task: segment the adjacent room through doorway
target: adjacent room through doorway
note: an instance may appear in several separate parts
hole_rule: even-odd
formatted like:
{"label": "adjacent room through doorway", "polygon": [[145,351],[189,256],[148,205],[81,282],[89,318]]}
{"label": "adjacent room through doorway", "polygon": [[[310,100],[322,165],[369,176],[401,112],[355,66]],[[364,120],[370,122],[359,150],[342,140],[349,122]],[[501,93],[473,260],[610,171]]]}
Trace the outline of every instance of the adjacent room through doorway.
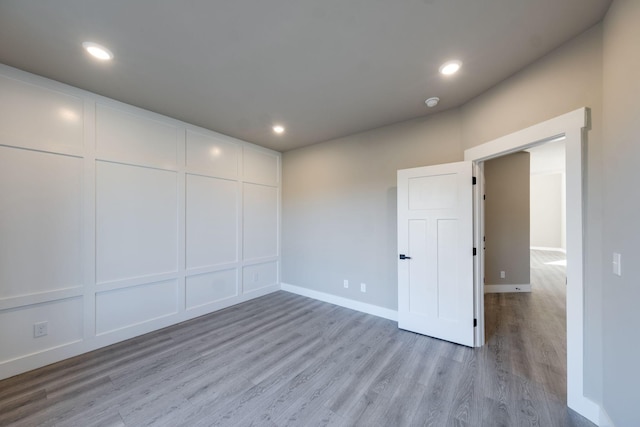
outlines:
{"label": "adjacent room through doorway", "polygon": [[[581,108],[466,150],[464,156],[465,160],[474,162],[479,184],[474,186],[474,243],[476,247],[483,247],[485,214],[481,201],[484,190],[483,168],[485,161],[534,147],[549,142],[564,139],[565,143],[566,191],[566,217],[571,219],[566,225],[567,265],[566,270],[567,284],[566,291],[567,345],[567,406],[593,420],[598,420],[600,408],[590,399],[585,396],[584,384],[585,340],[584,328],[585,314],[584,298],[585,294],[584,282],[585,198],[584,190],[585,156],[587,148],[587,132],[589,128],[589,109]],[[484,251],[480,250],[474,264],[475,311],[478,321],[476,336],[476,345],[483,345],[485,340],[484,292],[482,279],[484,275]]]}
{"label": "adjacent room through doorway", "polygon": [[487,345],[499,352],[504,352],[508,374],[521,378],[531,387],[557,401],[566,403],[567,386],[566,277],[566,242],[565,141],[555,141],[487,161],[484,166],[486,200],[485,205],[485,233],[487,237],[485,259],[485,337]]}

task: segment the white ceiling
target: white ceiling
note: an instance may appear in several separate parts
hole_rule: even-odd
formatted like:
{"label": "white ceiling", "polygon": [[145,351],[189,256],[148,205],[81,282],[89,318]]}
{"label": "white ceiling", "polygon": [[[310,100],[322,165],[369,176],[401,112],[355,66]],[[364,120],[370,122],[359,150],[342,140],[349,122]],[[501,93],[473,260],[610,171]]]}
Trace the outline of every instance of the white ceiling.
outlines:
{"label": "white ceiling", "polygon": [[[280,151],[343,136],[459,106],[603,19],[611,0],[269,0],[0,0],[0,62],[169,116]],[[95,62],[80,49],[83,41],[101,42],[113,51],[116,58],[109,64]],[[438,74],[439,65],[452,57],[463,61],[463,68],[456,76],[445,78]],[[427,109],[423,101],[433,95],[443,100],[437,108]],[[284,135],[274,135],[270,128],[276,121],[288,127]]]}

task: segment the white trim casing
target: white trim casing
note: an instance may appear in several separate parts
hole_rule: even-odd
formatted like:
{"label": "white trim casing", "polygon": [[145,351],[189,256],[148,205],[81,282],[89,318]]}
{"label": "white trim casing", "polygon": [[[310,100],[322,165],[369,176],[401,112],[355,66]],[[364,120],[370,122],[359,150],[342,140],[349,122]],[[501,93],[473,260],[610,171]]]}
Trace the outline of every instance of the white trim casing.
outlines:
{"label": "white trim casing", "polygon": [[293,285],[285,283],[281,283],[281,290],[336,305],[365,313],[380,317],[397,322],[398,315],[397,311],[390,309],[338,296]]}
{"label": "white trim casing", "polygon": [[613,422],[608,415],[604,408],[601,408],[600,412],[599,423],[598,425],[601,427],[615,427],[614,423]]}
{"label": "white trim casing", "polygon": [[549,251],[565,253],[566,255],[566,250],[562,248],[546,247],[531,246],[530,249],[533,250]]}
{"label": "white trim casing", "polygon": [[531,284],[490,284],[484,286],[484,294],[491,293],[530,293],[532,288],[531,289]]}
{"label": "white trim casing", "polygon": [[474,257],[474,273],[473,281],[474,303],[474,319],[476,319],[476,324],[474,340],[474,347],[482,347],[485,343],[484,301],[484,290],[485,268],[484,262],[485,250],[484,235],[485,237],[485,222],[478,219],[484,218],[484,189],[485,185],[484,168],[484,162],[473,162],[474,177],[476,178],[476,185],[473,186],[473,243],[479,255]]}
{"label": "white trim casing", "polygon": [[[557,139],[565,138],[566,156],[566,216],[572,220],[567,222],[566,236],[567,242],[567,405],[596,424],[600,416],[600,407],[584,395],[584,268],[583,209],[584,205],[583,184],[584,131],[589,127],[589,110],[584,107],[469,149],[465,150],[464,159],[480,164],[486,160],[519,151]],[[483,299],[483,293],[479,287],[482,281],[477,281],[476,295]],[[483,304],[477,304],[482,311],[478,318],[479,323],[484,322]],[[478,221],[483,221],[481,210],[476,207],[476,217]],[[482,250],[479,258],[483,258]]]}

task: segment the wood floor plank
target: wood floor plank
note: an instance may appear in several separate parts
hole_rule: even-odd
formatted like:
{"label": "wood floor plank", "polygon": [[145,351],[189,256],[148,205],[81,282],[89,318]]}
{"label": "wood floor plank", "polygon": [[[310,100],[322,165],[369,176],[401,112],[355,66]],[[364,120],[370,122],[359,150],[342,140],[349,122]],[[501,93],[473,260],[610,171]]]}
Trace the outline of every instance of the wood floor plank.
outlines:
{"label": "wood floor plank", "polygon": [[542,427],[552,425],[552,421],[545,400],[544,390],[536,384],[524,378],[516,377],[514,378],[517,383],[516,390],[515,401],[516,411],[516,424],[521,425],[535,427]]}
{"label": "wood floor plank", "polygon": [[416,411],[412,417],[412,424],[433,427],[446,425],[451,409],[449,404],[452,399],[455,392],[455,388],[460,380],[461,370],[460,362],[447,357],[440,357],[437,361],[429,381],[429,386],[421,397],[421,402]]}
{"label": "wood floor plank", "polygon": [[[374,322],[362,322],[363,330],[352,330],[353,335],[346,338],[337,350],[320,362],[327,368],[326,373],[304,392],[298,400],[297,405],[292,405],[276,419],[282,422],[289,420],[300,420],[305,412],[315,412],[314,408],[319,406],[326,407],[323,403],[328,401],[329,396],[334,396],[342,390],[350,380],[350,371],[357,365],[366,363],[367,355],[371,353],[371,348],[363,345],[349,345],[356,339],[366,342],[375,341],[375,335],[379,335],[380,330],[371,326]],[[331,415],[332,422],[343,418]],[[335,414],[334,412],[327,408],[327,413]]]}
{"label": "wood floor plank", "polygon": [[505,402],[495,400],[486,396],[484,399],[484,415],[480,425],[483,427],[510,427],[515,425],[515,421],[510,413],[508,406]]}
{"label": "wood floor plank", "polygon": [[[222,399],[210,399],[205,395],[205,401],[200,401],[198,405],[205,405],[215,412],[219,412],[222,416],[207,415],[207,422],[215,418],[216,423],[223,424],[225,420],[230,418],[234,412],[229,413],[229,408],[236,407],[236,412],[244,416],[261,407],[266,408],[274,398],[275,391],[279,391],[299,375],[310,375],[308,371],[315,371],[319,366],[326,367],[335,365],[333,358],[339,354],[344,354],[344,344],[351,343],[356,339],[358,335],[363,333],[358,324],[354,324],[355,327],[350,330],[336,342],[331,345],[321,339],[306,350],[300,357],[294,359],[288,364],[273,372],[269,377],[242,393]],[[200,423],[204,414],[200,412],[191,416],[186,424]],[[268,417],[261,417],[266,422]],[[238,406],[243,410],[237,410]],[[272,390],[270,394],[267,390]],[[264,413],[267,409],[262,409]],[[375,332],[376,328],[371,329]]]}
{"label": "wood floor plank", "polygon": [[111,371],[116,366],[127,365],[138,359],[146,359],[171,343],[171,338],[166,336],[158,336],[150,335],[148,342],[142,337],[135,338],[127,341],[128,345],[121,343],[56,363],[4,380],[0,382],[0,406],[4,400],[20,394],[29,392],[57,382],[71,381],[78,377],[86,377],[99,376]]}
{"label": "wood floor plank", "polygon": [[290,427],[325,426],[343,426],[347,425],[344,419],[337,414],[322,405],[309,405],[308,400],[303,398],[294,402],[289,408],[295,408],[293,412],[286,411],[273,422],[276,426]]}
{"label": "wood floor plank", "polygon": [[460,378],[455,387],[449,415],[447,425],[452,426],[466,426],[475,421],[475,418],[482,413],[481,400],[481,390],[485,385],[482,381],[478,364],[480,359],[479,354],[482,350],[474,349],[466,349],[468,350],[461,363],[462,363]]}
{"label": "wood floor plank", "polygon": [[394,322],[289,293],[278,292],[121,343],[35,370],[0,382],[0,426],[118,426],[259,426],[263,427],[300,426],[515,426],[594,427],[591,423],[566,407],[565,283],[563,266],[545,264],[557,260],[560,254],[534,251],[532,255],[532,294],[487,294],[485,300],[486,346],[473,349],[399,330]]}
{"label": "wood floor plank", "polygon": [[398,349],[401,345],[396,337],[391,337],[383,344],[378,346],[364,358],[363,363],[359,364],[357,369],[348,371],[347,375],[349,379],[344,385],[342,389],[326,404],[332,411],[341,415],[348,419],[353,418],[360,413],[364,402],[368,403],[371,399],[368,398],[370,385],[375,379],[389,359]]}
{"label": "wood floor plank", "polygon": [[91,382],[84,384],[84,387],[71,395],[62,394],[52,398],[47,398],[44,405],[40,402],[36,405],[28,405],[21,408],[21,416],[14,421],[8,424],[14,426],[37,426],[41,427],[52,426],[61,426],[65,425],[66,421],[81,412],[87,408],[91,408],[114,388],[113,384],[109,381],[108,377],[100,377]]}
{"label": "wood floor plank", "polygon": [[[324,376],[326,369],[331,366],[335,366],[332,359],[343,354],[343,348],[323,345],[324,351],[320,350],[311,358],[306,359],[314,363],[307,363],[303,370],[296,369],[292,370],[288,367],[278,375],[260,383],[228,405],[232,409],[226,412],[221,418],[231,418],[238,419],[241,424],[246,419],[261,419],[265,421],[274,419],[279,412],[286,410],[295,398],[310,387],[311,382]],[[214,423],[221,422],[219,418]]]}

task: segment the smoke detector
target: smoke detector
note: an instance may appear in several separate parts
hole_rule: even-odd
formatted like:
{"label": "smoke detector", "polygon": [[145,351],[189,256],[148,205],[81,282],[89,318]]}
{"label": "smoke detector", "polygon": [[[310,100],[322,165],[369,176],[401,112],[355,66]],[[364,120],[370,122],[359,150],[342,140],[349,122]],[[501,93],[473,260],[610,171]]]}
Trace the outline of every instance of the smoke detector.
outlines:
{"label": "smoke detector", "polygon": [[440,100],[438,97],[431,97],[426,100],[425,99],[425,104],[430,108],[437,106]]}

